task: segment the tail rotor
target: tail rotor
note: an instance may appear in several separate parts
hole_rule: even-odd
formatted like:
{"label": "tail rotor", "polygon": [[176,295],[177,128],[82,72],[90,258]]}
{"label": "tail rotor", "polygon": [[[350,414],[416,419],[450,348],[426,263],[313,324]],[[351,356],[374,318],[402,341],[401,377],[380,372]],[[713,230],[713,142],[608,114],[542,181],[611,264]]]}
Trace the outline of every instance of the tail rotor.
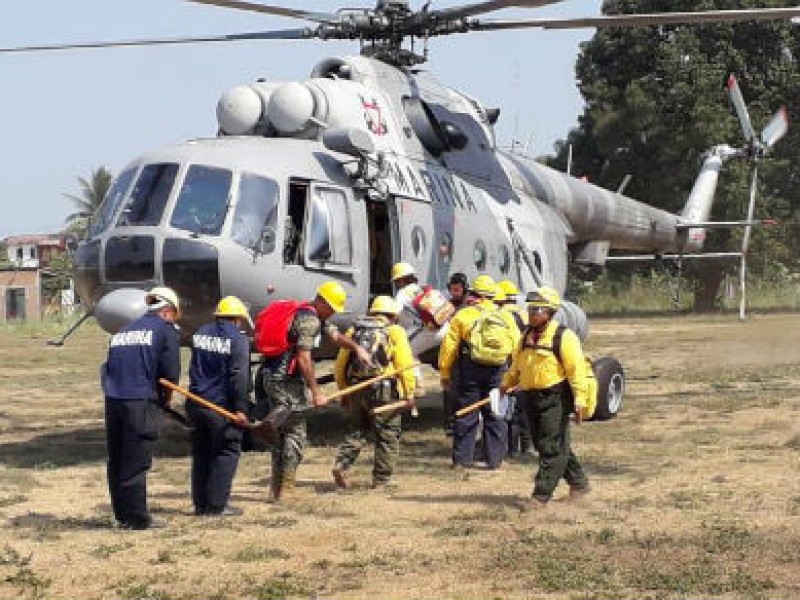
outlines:
{"label": "tail rotor", "polygon": [[767,156],[772,147],[787,133],[789,124],[788,113],[786,107],[781,107],[762,131],[760,137],[756,134],[744,99],[736,77],[732,74],[728,78],[727,90],[738,117],[747,146],[740,150],[740,155],[749,159],[752,164],[752,171],[750,191],[745,228],[742,240],[740,270],[740,306],[739,315],[742,320],[746,318],[746,286],[747,256],[751,236],[758,185],[758,166],[760,161]]}

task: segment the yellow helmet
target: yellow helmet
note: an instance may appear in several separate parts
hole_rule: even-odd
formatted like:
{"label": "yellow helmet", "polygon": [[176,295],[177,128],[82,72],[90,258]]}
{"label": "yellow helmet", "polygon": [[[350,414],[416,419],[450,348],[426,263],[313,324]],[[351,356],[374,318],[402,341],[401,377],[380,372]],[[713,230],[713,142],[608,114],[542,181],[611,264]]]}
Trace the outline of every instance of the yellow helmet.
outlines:
{"label": "yellow helmet", "polygon": [[346,296],[346,292],[340,283],[335,281],[329,281],[320,285],[315,294],[325,300],[334,312],[339,313],[343,312],[345,308]]}
{"label": "yellow helmet", "polygon": [[495,303],[503,303],[507,301],[507,296],[505,292],[499,284],[495,288],[495,294],[493,299]]}
{"label": "yellow helmet", "polygon": [[240,317],[252,323],[249,313],[244,303],[237,296],[227,296],[220,300],[214,313],[214,316],[221,317]]}
{"label": "yellow helmet", "polygon": [[145,303],[149,306],[157,305],[163,302],[170,304],[175,310],[178,318],[180,317],[180,305],[178,297],[175,291],[168,287],[163,287],[159,286],[151,289],[145,296]]}
{"label": "yellow helmet", "polygon": [[413,275],[416,276],[416,273],[414,267],[408,263],[404,262],[399,262],[394,264],[391,270],[391,280],[395,281],[400,278]]}
{"label": "yellow helmet", "polygon": [[399,314],[400,310],[400,306],[390,296],[377,296],[373,300],[369,310],[370,313],[387,314],[395,316]]}
{"label": "yellow helmet", "polygon": [[480,275],[474,279],[470,287],[470,292],[476,295],[492,298],[496,295],[496,285],[493,279],[488,275]]}
{"label": "yellow helmet", "polygon": [[561,306],[561,297],[555,289],[548,287],[542,287],[537,290],[528,294],[527,301],[529,307],[549,308],[556,312]]}
{"label": "yellow helmet", "polygon": [[520,294],[519,290],[516,286],[512,281],[506,279],[499,282],[498,287],[503,291],[506,296],[516,296]]}

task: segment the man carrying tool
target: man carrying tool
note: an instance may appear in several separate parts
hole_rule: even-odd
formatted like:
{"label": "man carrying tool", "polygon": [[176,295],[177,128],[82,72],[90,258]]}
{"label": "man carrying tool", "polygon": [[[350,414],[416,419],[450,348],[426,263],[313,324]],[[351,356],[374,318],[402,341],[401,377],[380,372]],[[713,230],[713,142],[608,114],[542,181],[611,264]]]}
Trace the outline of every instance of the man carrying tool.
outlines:
{"label": "man carrying tool", "polygon": [[562,304],[557,290],[547,287],[543,287],[528,296],[529,325],[501,386],[502,393],[513,387],[517,387],[517,397],[525,409],[531,429],[534,444],[539,454],[539,466],[532,495],[522,506],[523,512],[547,506],[559,481],[563,477],[570,486],[569,498],[577,499],[589,492],[589,482],[570,446],[569,429],[569,417],[574,411],[576,424],[580,423],[587,404],[587,367],[577,335],[557,322],[553,317]]}
{"label": "man carrying tool", "polygon": [[193,422],[191,487],[195,514],[233,516],[241,514],[241,510],[228,505],[231,488],[241,453],[242,428],[246,426],[250,377],[250,343],[240,329],[250,318],[246,307],[238,297],[228,296],[219,301],[214,314],[216,320],[199,328],[192,338],[192,352],[190,368],[190,391],[235,414],[238,420],[234,423],[192,401],[187,400],[186,410]]}
{"label": "man carrying tool", "polygon": [[179,300],[172,288],[154,287],[145,297],[147,312],[112,336],[109,343],[107,360],[101,371],[102,388],[105,398],[105,417],[108,457],[107,476],[112,507],[116,521],[121,528],[141,530],[164,525],[151,517],[147,507],[146,477],[152,463],[153,446],[158,438],[161,412],[158,404],[168,405],[172,394],[158,385],[159,377],[177,383],[180,372],[180,359],[178,334],[174,323],[180,316]]}
{"label": "man carrying tool", "polygon": [[366,363],[370,362],[369,354],[354,343],[352,339],[339,332],[335,325],[326,321],[331,315],[345,311],[346,292],[339,282],[328,281],[318,287],[315,298],[311,302],[281,301],[270,304],[257,318],[255,339],[257,348],[263,355],[262,370],[263,389],[272,407],[266,419],[276,430],[276,439],[272,449],[271,498],[277,501],[294,491],[297,469],[302,461],[307,440],[305,411],[307,407],[305,390],[308,389],[312,405],[317,408],[327,403],[317,382],[311,351],[318,343],[319,336],[322,332],[337,346],[348,348]]}
{"label": "man carrying tool", "polygon": [[[475,303],[460,309],[451,320],[449,329],[440,348],[439,365],[442,389],[450,387],[452,369],[457,359],[456,409],[460,410],[489,396],[489,392],[498,386],[509,357],[519,341],[519,333],[512,317],[506,312],[499,311],[492,301],[496,291],[496,285],[489,275],[480,275],[473,281],[468,294],[476,299]],[[454,468],[462,472],[472,465],[480,413],[482,419],[486,461],[488,468],[495,469],[499,467],[506,453],[506,438],[507,428],[505,420],[494,415],[487,404],[478,410],[469,412],[455,420],[454,427],[452,459]]]}
{"label": "man carrying tool", "polygon": [[414,407],[414,374],[407,368],[414,363],[413,355],[404,329],[395,323],[401,309],[394,300],[387,296],[378,296],[372,302],[368,316],[358,319],[348,334],[359,346],[369,349],[373,364],[364,364],[346,348],[339,351],[335,365],[336,384],[341,389],[375,377],[388,371],[406,369],[399,373],[397,386],[393,385],[393,379],[386,379],[348,397],[342,402],[348,413],[347,430],[343,441],[339,448],[332,473],[337,487],[348,488],[348,472],[366,443],[368,432],[374,432],[375,445],[372,481],[372,488],[385,488],[390,482],[400,447],[401,429],[401,412],[399,408],[380,414],[372,413],[375,408],[388,404],[392,398],[399,396],[408,408]]}

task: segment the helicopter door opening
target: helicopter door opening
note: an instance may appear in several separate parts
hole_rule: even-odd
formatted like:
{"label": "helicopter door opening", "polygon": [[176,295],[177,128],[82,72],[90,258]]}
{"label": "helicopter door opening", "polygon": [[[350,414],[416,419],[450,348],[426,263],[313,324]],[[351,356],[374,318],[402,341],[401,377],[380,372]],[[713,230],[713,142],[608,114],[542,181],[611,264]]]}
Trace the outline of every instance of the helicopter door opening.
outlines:
{"label": "helicopter door opening", "polygon": [[298,265],[303,264],[302,253],[302,234],[308,200],[309,186],[308,182],[291,180],[289,184],[288,205],[284,228],[284,247],[283,251],[284,263],[288,265]]}
{"label": "helicopter door opening", "polygon": [[384,202],[378,202],[368,201],[366,204],[369,241],[370,273],[370,296],[385,295],[393,295],[392,287],[390,279],[391,268],[394,262],[395,251],[394,244],[397,238],[397,233],[389,216],[388,204]]}

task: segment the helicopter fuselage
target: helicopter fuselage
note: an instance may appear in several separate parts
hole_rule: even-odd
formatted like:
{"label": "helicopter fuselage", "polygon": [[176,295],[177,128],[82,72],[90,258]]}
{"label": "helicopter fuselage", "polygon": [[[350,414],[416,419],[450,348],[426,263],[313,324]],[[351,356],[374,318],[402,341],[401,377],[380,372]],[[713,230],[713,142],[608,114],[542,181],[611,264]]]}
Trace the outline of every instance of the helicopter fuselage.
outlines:
{"label": "helicopter fuselage", "polygon": [[[187,335],[209,318],[218,299],[226,295],[240,296],[254,315],[274,298],[310,298],[319,284],[333,278],[346,286],[349,312],[364,312],[372,295],[391,292],[387,271],[395,260],[412,263],[422,281],[443,289],[452,271],[514,280],[523,290],[546,284],[564,291],[571,252],[598,241],[617,248],[659,252],[696,250],[699,245],[677,228],[681,218],[548,168],[533,160],[496,149],[492,114],[473,98],[441,85],[426,73],[403,70],[363,56],[324,60],[305,83],[259,83],[221,99],[220,136],[194,140],[143,155],[120,172],[77,255],[77,291],[89,307],[117,289],[145,289],[157,283],[174,287],[184,303],[182,325]],[[357,129],[367,133],[373,146],[359,158],[325,146],[324,133],[335,129]],[[112,329],[119,320],[98,317],[102,326]]]}

